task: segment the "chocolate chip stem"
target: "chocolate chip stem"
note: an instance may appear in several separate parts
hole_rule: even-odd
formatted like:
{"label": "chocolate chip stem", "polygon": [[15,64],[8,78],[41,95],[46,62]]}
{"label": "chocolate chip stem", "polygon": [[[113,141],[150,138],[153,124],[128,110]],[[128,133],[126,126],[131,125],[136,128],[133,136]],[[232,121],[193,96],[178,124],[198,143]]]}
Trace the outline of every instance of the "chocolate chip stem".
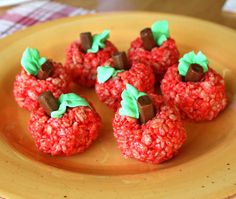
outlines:
{"label": "chocolate chip stem", "polygon": [[93,40],[91,32],[82,32],[84,33],[80,33],[80,39],[82,50],[82,51],[86,53],[88,49],[89,49],[93,46],[92,45]]}
{"label": "chocolate chip stem", "polygon": [[203,76],[204,74],[203,68],[200,65],[196,64],[192,64],[190,65],[185,77],[185,81],[188,82],[199,82]]}
{"label": "chocolate chip stem", "polygon": [[51,112],[58,110],[59,106],[57,99],[54,97],[51,91],[47,91],[43,93],[38,97],[38,101],[41,107],[43,107],[48,116],[51,116]]}
{"label": "chocolate chip stem", "polygon": [[129,65],[127,56],[125,52],[123,51],[121,52],[117,52],[113,54],[112,58],[115,66],[114,66],[115,68],[120,70],[124,69],[125,70],[129,69]]}
{"label": "chocolate chip stem", "polygon": [[41,80],[44,80],[51,76],[52,72],[53,74],[53,67],[54,69],[53,64],[51,61],[47,60],[41,67],[39,71],[38,70],[37,78]]}
{"label": "chocolate chip stem", "polygon": [[155,113],[153,104],[149,96],[148,95],[144,95],[144,96],[139,97],[137,101],[138,103],[139,110],[140,116],[140,121],[143,125],[144,124],[148,121],[154,117]]}
{"label": "chocolate chip stem", "polygon": [[144,49],[148,50],[149,51],[156,46],[156,43],[154,39],[153,34],[150,28],[146,28],[144,29],[140,32],[140,35],[143,42]]}

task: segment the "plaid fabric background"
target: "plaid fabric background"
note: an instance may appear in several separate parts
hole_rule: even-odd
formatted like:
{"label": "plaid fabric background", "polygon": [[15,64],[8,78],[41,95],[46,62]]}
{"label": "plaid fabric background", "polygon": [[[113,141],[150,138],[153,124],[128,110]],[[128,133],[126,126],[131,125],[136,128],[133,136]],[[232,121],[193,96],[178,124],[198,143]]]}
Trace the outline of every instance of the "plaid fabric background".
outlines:
{"label": "plaid fabric background", "polygon": [[236,0],[227,0],[224,5],[223,7],[223,11],[226,12],[232,13],[236,14]]}
{"label": "plaid fabric background", "polygon": [[38,23],[69,16],[73,16],[86,14],[95,13],[95,11],[91,10],[87,10],[82,8],[78,8],[59,3],[47,1],[35,1],[33,2],[24,4],[16,7],[12,9],[8,10],[6,14],[2,16],[0,16],[0,38],[2,38],[18,30],[20,30]]}

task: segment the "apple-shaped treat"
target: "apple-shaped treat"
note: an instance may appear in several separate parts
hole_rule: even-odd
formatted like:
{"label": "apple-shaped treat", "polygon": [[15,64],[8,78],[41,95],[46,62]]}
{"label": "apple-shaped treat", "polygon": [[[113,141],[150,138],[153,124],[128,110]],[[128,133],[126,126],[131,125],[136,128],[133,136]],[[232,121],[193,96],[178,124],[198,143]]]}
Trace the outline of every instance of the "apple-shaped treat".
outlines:
{"label": "apple-shaped treat", "polygon": [[127,59],[125,52],[119,52],[114,54],[112,58],[113,58],[110,65],[103,66],[99,66],[97,70],[97,81],[95,86],[95,90],[98,96],[98,98],[110,108],[115,111],[120,105],[121,98],[121,94],[125,87],[126,83],[132,84],[141,91],[148,92],[154,92],[154,88],[155,78],[152,68],[150,66],[139,63],[134,63],[130,65]]}
{"label": "apple-shaped treat", "polygon": [[160,82],[168,68],[169,67],[178,62],[179,54],[176,44],[174,39],[170,37],[168,21],[158,21],[153,24],[151,28],[145,28],[140,32],[140,36],[131,42],[131,46],[128,51],[128,55],[130,60],[134,63],[136,62],[145,64],[146,65],[150,65],[153,69],[156,75],[157,82]]}
{"label": "apple-shaped treat", "polygon": [[108,40],[110,34],[109,30],[104,30],[102,33],[93,35],[89,32],[84,32],[80,34],[80,40],[75,41],[71,43],[67,49],[66,54],[66,58],[65,67],[69,69],[72,78],[74,82],[80,85],[88,87],[94,87],[96,81],[97,71],[97,67],[101,65],[106,65],[107,60],[111,57],[113,53],[117,52],[117,48]]}
{"label": "apple-shaped treat", "polygon": [[50,90],[55,97],[59,97],[63,92],[68,92],[70,80],[69,75],[66,69],[59,63],[53,61],[44,57],[40,57],[38,50],[33,48],[27,48],[24,52],[21,61],[22,68],[20,73],[16,75],[16,79],[15,79],[13,91],[16,101],[20,107],[24,108],[29,111],[33,111],[39,108],[38,96],[44,92]]}
{"label": "apple-shaped treat", "polygon": [[179,64],[176,64],[169,68],[168,69],[161,83],[161,90],[163,94],[165,99],[170,103],[175,104],[180,110],[184,119],[186,116],[191,119],[196,121],[211,120],[217,116],[225,107],[227,103],[227,99],[225,89],[224,80],[218,73],[208,66],[208,59],[202,52],[198,52],[196,55],[193,51],[186,54],[179,60]]}
{"label": "apple-shaped treat", "polygon": [[59,97],[59,100],[56,99],[50,91],[42,93],[39,97],[39,102],[42,107],[35,111],[31,113],[29,124],[29,130],[35,142],[36,146],[38,150],[48,154],[55,155],[65,155],[67,156],[82,152],[89,147],[92,143],[97,137],[101,126],[101,119],[100,117],[90,102],[83,98],[73,93],[63,94]]}
{"label": "apple-shaped treat", "polygon": [[131,85],[127,84],[125,89],[122,93],[121,109],[118,109],[113,120],[113,131],[119,147],[124,157],[129,158],[134,158],[141,161],[157,164],[170,159],[176,155],[186,139],[186,132],[183,126],[179,113],[177,109],[165,103],[164,102],[162,97],[154,94],[147,94],[139,91]]}

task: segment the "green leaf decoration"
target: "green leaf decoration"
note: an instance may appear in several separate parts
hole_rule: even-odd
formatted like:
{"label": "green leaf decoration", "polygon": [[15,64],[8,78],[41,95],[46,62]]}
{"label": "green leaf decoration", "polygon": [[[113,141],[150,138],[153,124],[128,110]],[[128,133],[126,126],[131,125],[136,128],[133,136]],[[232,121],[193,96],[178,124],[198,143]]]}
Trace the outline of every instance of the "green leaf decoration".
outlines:
{"label": "green leaf decoration", "polygon": [[91,52],[94,53],[98,52],[99,48],[104,48],[105,46],[105,41],[109,38],[110,32],[109,30],[104,30],[102,33],[94,35],[93,38],[92,46],[91,48],[87,50],[87,52]]}
{"label": "green leaf decoration", "polygon": [[209,63],[207,58],[200,50],[196,55],[192,50],[191,52],[187,53],[181,58],[179,59],[178,70],[180,75],[185,76],[186,76],[188,70],[190,65],[192,64],[196,64],[200,65],[203,69],[204,73],[208,71],[208,63]]}
{"label": "green leaf decoration", "polygon": [[86,106],[90,107],[89,103],[83,98],[78,95],[74,93],[69,93],[67,94],[62,94],[59,98],[59,106],[58,110],[52,112],[51,115],[52,118],[61,118],[66,111],[66,108],[69,107],[74,108],[72,107],[82,106]]}
{"label": "green leaf decoration", "polygon": [[105,82],[112,77],[115,77],[119,72],[123,72],[125,70],[117,70],[114,68],[108,65],[106,66],[99,66],[97,69],[97,78],[99,83],[103,83]]}
{"label": "green leaf decoration", "polygon": [[139,116],[139,111],[137,101],[140,96],[142,96],[147,95],[147,94],[143,92],[139,92],[136,88],[129,84],[126,84],[126,89],[122,92],[121,96],[122,98],[121,105],[121,109],[119,110],[119,114],[122,116],[127,116],[138,119],[140,115]]}
{"label": "green leaf decoration", "polygon": [[38,62],[41,67],[47,60],[45,57],[41,57]]}
{"label": "green leaf decoration", "polygon": [[159,47],[160,46],[161,46],[165,40],[166,41],[170,36],[169,29],[169,25],[168,21],[162,20],[163,21],[158,21],[153,24],[151,28],[154,38],[154,39]]}
{"label": "green leaf decoration", "polygon": [[35,76],[37,75],[39,70],[41,67],[47,60],[45,57],[40,57],[39,51],[37,49],[33,48],[26,48],[24,52],[23,53],[21,60],[21,64],[25,70],[29,75],[33,75]]}
{"label": "green leaf decoration", "polygon": [[[119,112],[120,115],[124,115],[129,116],[135,118],[139,118],[139,112],[135,98],[134,100],[133,98],[131,103],[127,103],[126,101],[122,101],[121,103],[122,107]],[[130,105],[133,104],[133,106]]]}
{"label": "green leaf decoration", "polygon": [[117,74],[124,71],[125,70],[115,70],[115,71],[112,76],[113,77],[117,76]]}

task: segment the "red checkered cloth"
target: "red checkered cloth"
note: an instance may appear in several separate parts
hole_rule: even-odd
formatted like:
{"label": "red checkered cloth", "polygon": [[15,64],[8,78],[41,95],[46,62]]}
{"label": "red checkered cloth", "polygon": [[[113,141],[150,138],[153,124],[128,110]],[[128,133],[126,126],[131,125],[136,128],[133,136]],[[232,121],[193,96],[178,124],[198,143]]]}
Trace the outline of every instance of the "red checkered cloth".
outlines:
{"label": "red checkered cloth", "polygon": [[7,11],[5,15],[1,16],[0,17],[0,38],[2,38],[18,30],[20,30],[33,25],[39,23],[56,19],[64,17],[80,15],[95,13],[95,11],[93,10],[88,10],[81,8],[74,7],[59,3],[55,2],[45,1],[35,1],[33,2],[24,4],[16,7]]}

